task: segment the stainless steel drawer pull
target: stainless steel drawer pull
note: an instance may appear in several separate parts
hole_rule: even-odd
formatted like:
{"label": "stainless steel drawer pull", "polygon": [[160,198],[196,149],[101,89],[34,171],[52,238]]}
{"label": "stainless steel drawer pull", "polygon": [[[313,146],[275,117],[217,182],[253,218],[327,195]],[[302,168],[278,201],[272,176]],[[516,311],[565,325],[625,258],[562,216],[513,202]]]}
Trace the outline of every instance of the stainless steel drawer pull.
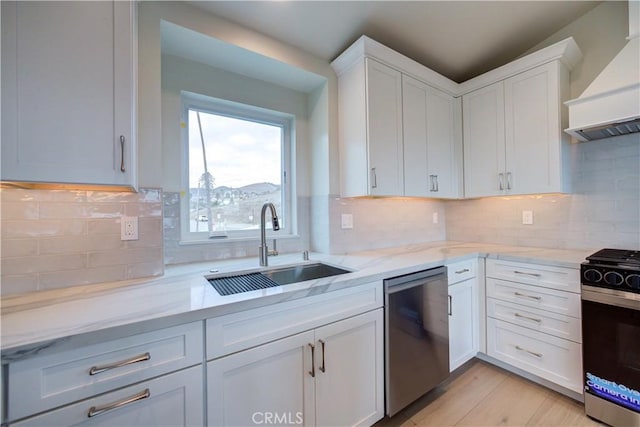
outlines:
{"label": "stainless steel drawer pull", "polygon": [[108,365],[98,366],[91,367],[89,371],[89,375],[96,375],[103,372],[128,365],[145,361],[150,360],[150,353],[148,352],[141,355],[133,357],[133,358],[113,363]]}
{"label": "stainless steel drawer pull", "polygon": [[326,372],[325,361],[325,341],[321,340],[318,341],[321,343],[322,349],[322,364],[319,368],[320,371],[324,373]]}
{"label": "stainless steel drawer pull", "polygon": [[315,378],[315,347],[313,344],[309,343],[308,345],[311,349],[311,359],[312,363],[311,367],[311,371],[307,372],[309,373],[311,377]]}
{"label": "stainless steel drawer pull", "polygon": [[543,354],[531,351],[516,345],[515,348],[520,351],[523,351],[539,358],[543,358]]}
{"label": "stainless steel drawer pull", "polygon": [[101,406],[96,407],[96,406],[90,408],[87,415],[90,418],[103,414],[107,412],[115,409],[150,397],[150,391],[148,388],[143,391],[137,394],[127,398],[111,403]]}
{"label": "stainless steel drawer pull", "polygon": [[541,274],[533,273],[523,272],[515,270],[514,271],[515,274],[526,275],[536,277],[541,277]]}
{"label": "stainless steel drawer pull", "polygon": [[125,173],[125,139],[124,135],[121,135],[120,137],[121,153],[121,163],[120,168],[121,172]]}
{"label": "stainless steel drawer pull", "polygon": [[466,269],[459,270],[454,272],[457,274],[462,274],[468,272],[470,272],[470,270],[465,268]]}
{"label": "stainless steel drawer pull", "polygon": [[535,318],[519,314],[520,313],[515,313],[514,316],[520,318],[526,319],[534,321],[538,323],[541,323],[542,321],[542,319]]}
{"label": "stainless steel drawer pull", "polygon": [[504,190],[504,175],[503,173],[499,173],[499,190]]}
{"label": "stainless steel drawer pull", "polygon": [[371,169],[371,177],[372,183],[371,188],[377,188],[377,183],[376,168],[374,167],[372,168]]}
{"label": "stainless steel drawer pull", "polygon": [[531,299],[538,300],[538,301],[542,299],[542,297],[529,295],[523,294],[518,292],[514,292],[514,295],[520,297],[530,298]]}
{"label": "stainless steel drawer pull", "polygon": [[507,190],[511,190],[512,189],[511,182],[511,178],[512,174],[511,172],[507,172],[506,176],[507,178],[506,182],[507,186]]}
{"label": "stainless steel drawer pull", "polygon": [[450,295],[448,295],[448,300],[449,304],[448,315],[451,316],[452,316],[452,296]]}

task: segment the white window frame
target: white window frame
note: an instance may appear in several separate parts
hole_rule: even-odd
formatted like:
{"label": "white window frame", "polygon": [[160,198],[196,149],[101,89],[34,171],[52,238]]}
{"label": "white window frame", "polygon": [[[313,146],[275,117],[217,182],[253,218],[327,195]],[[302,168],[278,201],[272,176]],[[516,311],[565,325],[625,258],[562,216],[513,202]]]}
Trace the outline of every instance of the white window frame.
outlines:
{"label": "white window frame", "polygon": [[[267,234],[272,238],[293,237],[296,231],[296,209],[292,199],[294,188],[293,164],[292,160],[295,146],[295,116],[289,114],[185,91],[181,91],[182,111],[182,186],[185,194],[180,198],[181,208],[181,243],[206,243],[223,242],[231,240],[260,240],[260,228],[253,230],[232,230],[224,232],[214,232],[210,237],[208,231],[198,232],[190,232],[190,214],[189,210],[190,196],[189,171],[189,111],[194,109],[207,113],[276,126],[282,128],[281,155],[281,191],[283,195],[281,212],[277,212],[279,217],[284,218],[280,225],[280,230],[276,233],[267,230]],[[267,212],[267,226],[270,225],[270,212]]]}

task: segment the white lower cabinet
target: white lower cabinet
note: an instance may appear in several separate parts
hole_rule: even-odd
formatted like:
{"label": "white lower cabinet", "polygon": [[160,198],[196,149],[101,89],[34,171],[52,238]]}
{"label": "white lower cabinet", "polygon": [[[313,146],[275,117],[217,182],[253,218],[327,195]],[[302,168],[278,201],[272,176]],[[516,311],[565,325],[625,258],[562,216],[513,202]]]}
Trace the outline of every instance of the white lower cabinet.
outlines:
{"label": "white lower cabinet", "polygon": [[577,393],[582,394],[582,359],[580,297],[579,276],[577,270],[559,267],[526,263],[488,259],[486,263],[487,303],[487,354],[492,357]]}
{"label": "white lower cabinet", "polygon": [[371,425],[383,417],[383,317],[382,308],[372,311],[265,344],[208,362],[207,371],[207,385],[208,424],[214,426],[242,426],[260,424],[293,424],[327,426]]}
{"label": "white lower cabinet", "polygon": [[124,426],[203,426],[203,380],[202,365],[199,365],[108,393],[8,425],[17,427],[38,426],[67,426],[74,425],[123,427]]}
{"label": "white lower cabinet", "polygon": [[449,294],[449,357],[450,371],[453,371],[467,361],[473,358],[478,353],[478,340],[477,325],[478,327],[477,292],[474,278],[449,286],[448,290]]}
{"label": "white lower cabinet", "polygon": [[479,328],[478,283],[476,278],[477,260],[473,259],[450,264],[447,265],[448,272],[449,324],[449,366],[451,372],[473,358],[479,352]]}

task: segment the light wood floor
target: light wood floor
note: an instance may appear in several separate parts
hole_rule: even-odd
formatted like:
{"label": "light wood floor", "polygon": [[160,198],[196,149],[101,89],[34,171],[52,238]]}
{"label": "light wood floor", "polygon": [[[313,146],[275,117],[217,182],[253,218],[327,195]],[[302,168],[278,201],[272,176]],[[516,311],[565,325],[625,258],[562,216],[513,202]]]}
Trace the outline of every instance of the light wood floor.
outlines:
{"label": "light wood floor", "polygon": [[392,418],[386,418],[377,423],[375,427],[400,426],[406,427],[425,426],[586,426],[599,426],[600,424],[588,418],[581,403],[480,360],[476,360],[456,371],[444,384],[421,398]]}

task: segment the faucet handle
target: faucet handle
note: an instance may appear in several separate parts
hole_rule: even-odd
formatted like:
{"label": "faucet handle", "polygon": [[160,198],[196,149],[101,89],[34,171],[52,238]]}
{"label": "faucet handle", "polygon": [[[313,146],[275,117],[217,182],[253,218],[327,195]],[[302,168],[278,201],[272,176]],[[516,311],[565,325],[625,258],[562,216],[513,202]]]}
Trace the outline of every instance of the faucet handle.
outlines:
{"label": "faucet handle", "polygon": [[271,256],[275,256],[279,255],[279,252],[277,250],[276,239],[273,239],[273,249],[268,251],[268,255]]}

